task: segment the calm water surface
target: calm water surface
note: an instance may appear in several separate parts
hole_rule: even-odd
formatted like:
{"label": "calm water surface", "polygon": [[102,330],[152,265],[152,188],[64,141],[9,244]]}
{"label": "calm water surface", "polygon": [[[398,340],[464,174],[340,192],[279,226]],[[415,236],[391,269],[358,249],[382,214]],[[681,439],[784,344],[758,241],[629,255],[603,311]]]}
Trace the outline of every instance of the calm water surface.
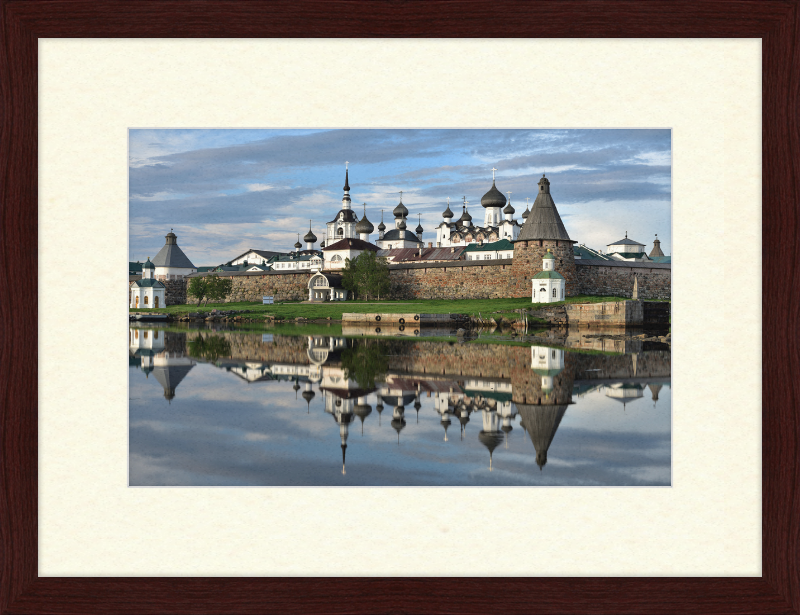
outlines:
{"label": "calm water surface", "polygon": [[422,339],[371,339],[321,335],[292,336],[267,332],[139,327],[129,329],[129,481],[131,486],[529,486],[670,485],[671,476],[671,405],[670,352],[666,345],[592,339],[560,340],[562,344],[582,346],[582,352],[562,348],[546,340],[517,345],[436,342]]}

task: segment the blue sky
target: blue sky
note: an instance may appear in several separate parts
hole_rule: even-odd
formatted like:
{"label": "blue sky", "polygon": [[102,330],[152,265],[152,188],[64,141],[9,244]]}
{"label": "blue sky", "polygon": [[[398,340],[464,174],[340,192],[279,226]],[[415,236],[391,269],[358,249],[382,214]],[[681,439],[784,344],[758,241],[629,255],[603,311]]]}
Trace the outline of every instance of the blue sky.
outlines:
{"label": "blue sky", "polygon": [[485,129],[344,129],[322,130],[206,129],[130,129],[129,134],[129,258],[134,261],[153,257],[164,244],[164,235],[174,228],[180,246],[196,266],[221,264],[251,248],[286,252],[308,230],[310,218],[317,237],[340,209],[345,162],[349,160],[352,203],[361,216],[362,202],[367,204],[367,217],[377,226],[383,209],[388,224],[401,190],[414,227],[420,213],[426,242],[433,241],[449,196],[455,212],[465,195],[475,222],[482,222],[481,196],[491,187],[493,167],[497,168],[497,188],[506,194],[510,191],[518,220],[525,208],[526,197],[535,198],[538,180],[544,172],[551,181],[551,192],[571,239],[600,250],[626,235],[646,245],[649,253],[656,233],[665,254],[671,254],[671,134],[669,129],[537,130]]}

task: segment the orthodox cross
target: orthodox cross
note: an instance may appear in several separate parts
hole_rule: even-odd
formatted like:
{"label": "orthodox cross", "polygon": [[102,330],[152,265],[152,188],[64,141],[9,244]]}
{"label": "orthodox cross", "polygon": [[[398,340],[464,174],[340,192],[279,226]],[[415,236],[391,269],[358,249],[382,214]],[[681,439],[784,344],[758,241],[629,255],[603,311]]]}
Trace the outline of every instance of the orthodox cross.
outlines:
{"label": "orthodox cross", "polygon": [[530,206],[529,205],[529,202],[530,198],[528,198],[530,197],[526,198],[526,207]]}
{"label": "orthodox cross", "polygon": [[346,163],[346,171],[348,168],[349,163],[347,160]]}
{"label": "orthodox cross", "polygon": [[493,182],[495,179],[495,173],[497,169],[495,168],[490,169],[492,170],[493,174]]}
{"label": "orthodox cross", "polygon": [[447,198],[447,203],[449,209],[450,200],[449,195]]}
{"label": "orthodox cross", "polygon": [[402,202],[402,197],[403,191],[401,191],[403,190],[399,191],[400,197],[400,202]]}
{"label": "orthodox cross", "polygon": [[509,195],[509,205],[511,202],[511,196],[512,192],[509,191],[507,194]]}

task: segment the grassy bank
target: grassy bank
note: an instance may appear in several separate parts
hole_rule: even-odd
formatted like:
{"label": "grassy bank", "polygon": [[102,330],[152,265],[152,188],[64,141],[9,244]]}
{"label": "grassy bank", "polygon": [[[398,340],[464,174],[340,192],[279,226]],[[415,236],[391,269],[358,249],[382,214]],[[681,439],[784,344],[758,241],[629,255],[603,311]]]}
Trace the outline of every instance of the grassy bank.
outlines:
{"label": "grassy bank", "polygon": [[[149,313],[165,313],[178,316],[190,313],[204,313],[215,309],[227,311],[232,310],[249,310],[252,317],[271,315],[288,320],[300,317],[311,319],[331,319],[340,320],[343,313],[430,313],[434,314],[453,313],[488,316],[505,315],[514,316],[516,310],[525,309],[529,310],[537,306],[528,298],[454,300],[416,300],[368,302],[364,301],[351,301],[315,304],[311,303],[287,302],[268,305],[247,302],[229,303],[210,303],[206,306],[179,304],[151,310],[131,309],[130,312]],[[547,304],[546,308],[569,303],[583,303],[624,300],[619,297],[591,296],[576,296],[561,302]]]}

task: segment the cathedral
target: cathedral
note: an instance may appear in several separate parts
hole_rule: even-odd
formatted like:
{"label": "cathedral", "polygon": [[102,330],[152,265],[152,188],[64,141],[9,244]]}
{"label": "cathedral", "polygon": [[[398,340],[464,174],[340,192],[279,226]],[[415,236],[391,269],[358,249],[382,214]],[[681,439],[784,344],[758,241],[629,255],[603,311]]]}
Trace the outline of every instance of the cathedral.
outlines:
{"label": "cathedral", "polygon": [[510,241],[516,240],[522,227],[529,213],[527,209],[522,216],[522,224],[514,219],[515,210],[508,199],[497,189],[494,173],[497,169],[493,169],[493,183],[491,188],[481,199],[481,206],[485,209],[483,226],[473,225],[472,216],[468,213],[466,197],[462,206],[462,216],[453,223],[454,215],[450,208],[449,198],[446,210],[442,213],[443,221],[436,228],[437,233],[436,247],[462,246],[473,243],[494,242],[504,239]]}
{"label": "cathedral", "polygon": [[[358,239],[369,242],[369,235],[376,229],[367,218],[364,204],[363,217],[360,221],[352,207],[349,182],[349,169],[346,168],[346,175],[341,209],[333,220],[327,223],[326,237],[322,247],[330,246],[343,239]],[[382,220],[378,227],[379,236],[375,244],[382,249],[405,248],[418,248],[423,246],[422,237],[423,229],[420,222],[413,233],[407,229],[407,219],[409,212],[402,202],[402,191],[400,202],[394,209],[393,213],[395,220],[393,229],[386,231],[386,226]]]}

